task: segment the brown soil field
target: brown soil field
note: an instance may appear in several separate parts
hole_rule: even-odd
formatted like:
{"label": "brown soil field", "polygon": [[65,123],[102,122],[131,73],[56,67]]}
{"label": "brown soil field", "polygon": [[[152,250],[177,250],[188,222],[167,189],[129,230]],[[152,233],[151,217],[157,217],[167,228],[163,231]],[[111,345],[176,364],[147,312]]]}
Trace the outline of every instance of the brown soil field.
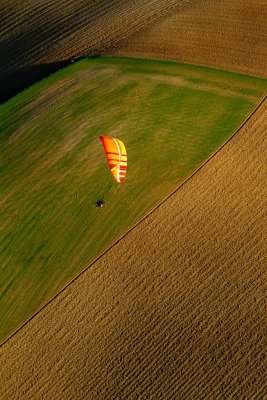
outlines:
{"label": "brown soil field", "polygon": [[27,87],[65,66],[75,59],[90,55],[103,53],[105,48],[132,34],[142,27],[151,22],[160,15],[166,13],[184,1],[180,0],[134,0],[81,0],[77,1],[73,0],[24,0],[23,5],[17,0],[0,0],[0,103],[4,102]]}
{"label": "brown soil field", "polygon": [[67,0],[63,1],[57,0],[25,0],[22,7],[19,0],[6,1],[0,0],[0,37],[1,41],[0,54],[0,77],[5,76],[23,67],[31,67],[38,64],[47,64],[87,55],[93,52],[100,53],[102,49],[119,40],[126,37],[159,16],[184,2],[177,0],[141,0],[132,1],[116,0],[96,0],[92,1],[86,0]]}
{"label": "brown soil field", "polygon": [[265,0],[222,0],[215,2],[208,0],[94,0],[64,0],[24,0],[23,5],[17,0],[0,0],[0,101],[3,102],[26,87],[64,66],[72,60],[94,54],[117,54],[151,58],[155,57],[174,59],[195,64],[202,64],[267,77],[266,23],[267,17],[267,8]]}
{"label": "brown soil field", "polygon": [[261,105],[231,140],[191,178],[138,225],[93,264],[0,348],[0,399],[181,399],[264,399],[267,395],[264,275],[266,264],[265,242],[267,230],[265,217],[266,179],[267,171],[265,157],[267,150],[267,99]]}
{"label": "brown soil field", "polygon": [[108,51],[115,54],[149,58],[174,59],[188,63],[211,66],[222,69],[236,71],[253,75],[267,76],[267,3],[263,0],[225,0],[219,1],[202,0],[193,2],[184,1],[183,5],[145,27],[123,41],[113,46],[113,50]]}

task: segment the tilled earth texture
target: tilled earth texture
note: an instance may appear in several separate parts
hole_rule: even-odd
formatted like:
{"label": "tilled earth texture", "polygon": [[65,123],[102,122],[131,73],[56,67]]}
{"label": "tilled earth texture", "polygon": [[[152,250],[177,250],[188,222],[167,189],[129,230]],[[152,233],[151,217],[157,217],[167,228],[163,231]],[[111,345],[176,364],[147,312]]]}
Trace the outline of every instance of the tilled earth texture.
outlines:
{"label": "tilled earth texture", "polygon": [[118,41],[134,33],[154,20],[182,4],[182,0],[77,0],[26,0],[22,2],[18,0],[0,0],[0,82],[1,88],[0,101],[5,100],[44,76],[77,58],[103,53],[104,49]]}
{"label": "tilled earth texture", "polygon": [[78,0],[24,0],[23,5],[17,0],[0,0],[0,101],[2,102],[43,77],[78,58],[86,56],[104,54],[118,54],[150,58],[154,57],[172,59],[197,64],[201,64],[261,76],[267,76],[267,46],[266,42],[267,32],[267,6],[265,0],[222,0],[218,1],[204,0]]}
{"label": "tilled earth texture", "polygon": [[187,1],[171,12],[141,29],[133,35],[115,46],[113,51],[117,54],[127,55],[136,57],[178,59],[185,62],[213,66],[218,68],[234,70],[239,72],[262,76],[267,76],[267,2],[263,0],[225,0],[219,1],[202,0],[193,2]]}
{"label": "tilled earth texture", "polygon": [[265,328],[264,295],[266,259],[264,249],[266,234],[265,210],[266,186],[266,153],[267,103],[266,99],[243,127],[224,147],[189,180],[134,229],[121,240],[1,347],[0,352],[1,375],[0,396],[4,400],[17,399],[182,399],[266,399]]}

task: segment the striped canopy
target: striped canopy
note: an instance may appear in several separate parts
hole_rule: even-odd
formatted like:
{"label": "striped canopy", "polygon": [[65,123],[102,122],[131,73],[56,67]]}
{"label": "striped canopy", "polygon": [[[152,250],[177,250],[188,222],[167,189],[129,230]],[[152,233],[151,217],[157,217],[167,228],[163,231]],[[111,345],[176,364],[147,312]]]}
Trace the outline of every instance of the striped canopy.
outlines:
{"label": "striped canopy", "polygon": [[100,140],[101,140],[103,145],[111,172],[115,180],[119,183],[123,182],[125,178],[127,167],[127,156],[125,147],[122,141],[109,136],[100,136]]}

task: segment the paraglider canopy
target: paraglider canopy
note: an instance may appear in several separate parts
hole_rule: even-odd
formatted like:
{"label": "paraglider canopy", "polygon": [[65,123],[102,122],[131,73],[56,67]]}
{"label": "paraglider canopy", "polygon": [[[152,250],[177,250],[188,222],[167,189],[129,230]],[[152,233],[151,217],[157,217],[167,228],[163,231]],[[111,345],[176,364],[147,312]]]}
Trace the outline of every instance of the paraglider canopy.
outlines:
{"label": "paraglider canopy", "polygon": [[106,155],[111,172],[116,182],[120,183],[124,181],[126,175],[127,165],[127,155],[125,147],[122,141],[109,136],[100,136]]}

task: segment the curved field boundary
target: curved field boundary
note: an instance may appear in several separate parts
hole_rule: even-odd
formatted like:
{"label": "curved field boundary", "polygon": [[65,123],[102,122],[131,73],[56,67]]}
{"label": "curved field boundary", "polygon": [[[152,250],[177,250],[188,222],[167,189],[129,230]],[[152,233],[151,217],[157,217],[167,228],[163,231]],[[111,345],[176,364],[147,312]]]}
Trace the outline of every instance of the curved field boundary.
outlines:
{"label": "curved field boundary", "polygon": [[267,54],[267,30],[265,22],[267,18],[267,6],[260,0],[241,0],[237,1],[225,0],[218,2],[212,2],[205,0],[197,2],[188,3],[170,15],[166,15],[117,44],[107,50],[111,54],[140,58],[141,57],[147,58],[173,59],[192,64],[211,66],[216,68],[265,77],[267,76],[267,66],[266,62]]}
{"label": "curved field boundary", "polygon": [[155,0],[136,1],[133,5],[127,4],[120,0],[112,1],[99,1],[89,6],[84,0],[78,2],[71,0],[66,2],[50,2],[33,6],[31,1],[27,3],[22,7],[18,7],[18,2],[14,1],[12,5],[2,6],[2,13],[3,17],[1,23],[1,58],[0,71],[1,75],[8,74],[13,70],[30,65],[35,65],[39,63],[48,63],[60,61],[75,57],[80,57],[88,54],[92,50],[99,51],[113,42],[129,36],[161,15],[182,4],[184,0],[168,2],[164,0],[159,3]]}
{"label": "curved field boundary", "polygon": [[160,16],[167,14],[189,0],[170,1],[164,0],[160,2],[154,0],[136,1],[132,4],[126,3],[121,0],[99,0],[93,4],[88,5],[85,0],[76,1],[70,0],[63,2],[55,1],[41,2],[37,4],[27,1],[21,8],[17,0],[5,5],[0,3],[0,43],[0,83],[1,87],[0,102],[4,102],[27,87],[53,72],[60,69],[62,63],[68,63],[80,58],[104,53],[104,49],[125,38],[132,35],[140,29],[151,23]]}
{"label": "curved field boundary", "polygon": [[[1,27],[0,66],[1,102],[5,101],[28,86],[61,67],[60,63],[68,63],[72,60],[96,54],[128,55],[132,57],[171,59],[195,65],[206,65],[221,69],[241,72],[258,76],[267,76],[266,65],[265,17],[267,9],[257,0],[242,3],[225,0],[220,4],[212,4],[206,0],[160,0],[138,0],[130,4],[121,0],[112,1],[100,0],[89,5],[83,0],[77,2],[70,0],[63,2],[41,1],[35,4],[28,0],[21,7],[17,0],[7,3],[0,2],[0,21]],[[232,20],[237,22],[234,31]]]}
{"label": "curved field boundary", "polygon": [[94,264],[105,254],[110,250],[119,242],[130,232],[143,221],[145,220],[169,198],[176,192],[201,169],[236,135],[241,129],[253,116],[267,98],[267,95],[264,95],[260,102],[257,105],[248,116],[240,125],[230,137],[218,148],[191,174],[160,202],[135,224],[122,235],[107,248],[93,261],[83,269],[54,296],[46,302],[30,317],[13,332],[0,344],[0,347],[8,341],[19,331],[26,325],[38,314],[49,304],[63,292],[68,287],[82,275],[86,271]]}

